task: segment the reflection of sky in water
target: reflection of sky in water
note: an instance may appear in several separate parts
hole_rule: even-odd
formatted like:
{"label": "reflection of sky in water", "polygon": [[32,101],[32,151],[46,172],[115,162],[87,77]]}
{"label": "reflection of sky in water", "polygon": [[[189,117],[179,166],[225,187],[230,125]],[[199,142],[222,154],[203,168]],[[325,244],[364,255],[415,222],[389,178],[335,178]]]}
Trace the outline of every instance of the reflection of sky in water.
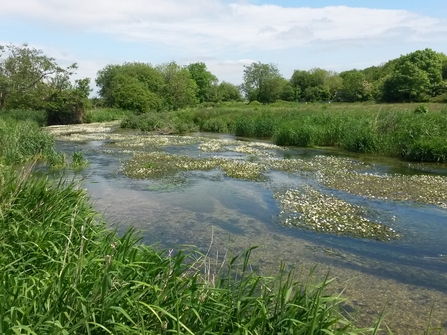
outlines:
{"label": "reflection of sky in water", "polygon": [[[217,230],[230,235],[243,236],[254,243],[262,242],[285,253],[292,258],[302,258],[303,247],[278,245],[277,239],[284,237],[291,244],[306,241],[323,249],[329,248],[344,256],[340,258],[318,254],[318,261],[335,264],[340,267],[353,268],[360,271],[398,280],[402,282],[435,288],[447,292],[447,282],[437,281],[436,277],[447,275],[447,244],[445,240],[447,233],[447,211],[431,206],[372,200],[338,191],[328,190],[318,185],[323,192],[330,192],[354,204],[369,207],[372,219],[385,223],[403,234],[402,240],[387,243],[314,233],[310,231],[283,227],[274,220],[279,211],[272,192],[281,187],[292,187],[309,183],[316,185],[315,180],[273,171],[268,173],[269,180],[265,182],[251,182],[227,178],[218,170],[204,172],[198,171],[183,173],[171,180],[157,181],[132,180],[125,177],[120,171],[121,162],[130,158],[131,154],[120,154],[118,149],[114,154],[101,153],[100,141],[89,143],[58,143],[57,147],[68,153],[81,150],[92,165],[80,172],[98,208],[117,225],[134,225],[151,235],[144,240],[153,243],[160,241],[167,247],[173,242],[181,244],[192,244],[206,250],[210,235],[210,227],[215,226]],[[166,149],[168,153],[204,157],[222,156],[241,159],[247,155],[234,152],[217,152],[205,153],[198,150],[196,145],[175,147],[171,146]],[[372,165],[377,171],[388,172],[396,170],[409,172],[404,163],[393,161],[390,166],[383,162]],[[287,151],[288,157],[311,158],[323,151],[298,149]],[[285,152],[273,151],[280,158]]]}

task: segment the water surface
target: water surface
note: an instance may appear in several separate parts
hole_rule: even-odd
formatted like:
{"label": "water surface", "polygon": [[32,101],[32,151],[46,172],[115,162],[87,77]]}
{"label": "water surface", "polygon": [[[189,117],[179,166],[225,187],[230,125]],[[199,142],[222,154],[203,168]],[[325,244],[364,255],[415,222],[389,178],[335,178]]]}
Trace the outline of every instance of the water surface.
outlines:
{"label": "water surface", "polygon": [[[327,273],[336,278],[332,286],[333,292],[342,292],[347,299],[346,310],[353,311],[359,325],[370,325],[384,309],[389,315],[386,321],[395,334],[421,334],[427,326],[429,312],[433,309],[432,324],[447,333],[447,209],[435,205],[413,202],[391,201],[352,194],[324,186],[311,174],[289,173],[273,170],[265,171],[265,181],[253,181],[230,178],[218,169],[207,171],[184,171],[168,178],[157,180],[130,179],[122,171],[123,163],[134,157],[132,151],[115,146],[116,141],[105,138],[91,140],[87,138],[79,141],[57,141],[57,149],[69,154],[80,150],[91,163],[88,167],[76,173],[88,190],[97,209],[104,214],[108,222],[122,231],[131,226],[143,231],[143,242],[165,248],[177,250],[192,245],[205,252],[209,249],[212,256],[221,259],[228,253],[235,254],[254,245],[260,246],[253,254],[253,265],[264,273],[274,273],[283,261],[302,270],[303,276],[317,263],[316,280]],[[367,208],[371,218],[393,228],[402,236],[398,239],[386,242],[368,239],[320,233],[307,229],[284,226],[280,219],[280,207],[273,194],[279,190],[297,188],[310,184],[322,192],[330,193],[349,203]],[[309,160],[319,155],[337,156],[368,164],[365,173],[413,175],[417,174],[447,176],[447,166],[436,164],[411,164],[393,159],[354,155],[329,149],[314,149],[292,148],[288,150],[266,148],[272,157]],[[222,157],[238,160],[255,159],[254,155],[232,150],[205,152],[199,150],[199,142],[188,145],[169,145],[156,148],[171,154],[198,157]],[[229,135],[192,134],[201,138],[223,138],[235,141],[239,139]],[[150,151],[155,148],[142,146],[138,151]],[[243,144],[248,139],[240,139]]]}

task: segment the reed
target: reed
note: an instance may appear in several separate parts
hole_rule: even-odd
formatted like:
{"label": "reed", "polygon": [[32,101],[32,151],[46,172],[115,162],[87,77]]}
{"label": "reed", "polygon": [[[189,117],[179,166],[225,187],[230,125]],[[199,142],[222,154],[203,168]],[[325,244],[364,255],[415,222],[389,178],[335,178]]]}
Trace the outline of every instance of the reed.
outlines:
{"label": "reed", "polygon": [[104,122],[108,122],[118,120],[122,120],[128,116],[133,114],[133,112],[117,108],[99,108],[95,109],[91,109],[86,111],[85,113],[83,122],[85,123]]}
{"label": "reed", "polygon": [[49,162],[54,165],[58,162],[63,161],[63,156],[54,151],[54,141],[51,135],[41,131],[37,123],[29,120],[23,121],[17,121],[11,118],[0,118],[0,164],[9,165],[15,165],[24,163],[36,159],[40,159]]}
{"label": "reed", "polygon": [[444,137],[447,130],[447,115],[444,104],[431,104],[416,106],[412,104],[345,104],[341,103],[325,104],[306,104],[281,102],[269,105],[223,104],[212,107],[201,107],[174,112],[126,117],[121,126],[149,131],[165,129],[164,133],[181,133],[193,131],[230,132],[238,136],[271,138],[275,144],[286,146],[318,147],[325,146],[335,146],[348,151],[398,157],[406,160],[443,162],[447,161],[447,142]]}

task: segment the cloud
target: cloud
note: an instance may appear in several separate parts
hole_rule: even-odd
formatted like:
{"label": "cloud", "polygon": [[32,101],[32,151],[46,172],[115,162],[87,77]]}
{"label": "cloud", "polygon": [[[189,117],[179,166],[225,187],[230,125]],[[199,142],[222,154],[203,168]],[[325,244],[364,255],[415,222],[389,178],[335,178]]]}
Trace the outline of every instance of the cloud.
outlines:
{"label": "cloud", "polygon": [[406,38],[419,38],[430,39],[428,32],[435,34],[447,33],[447,21],[418,15],[404,10],[386,10],[340,6],[320,8],[285,8],[274,5],[255,5],[242,2],[229,4],[218,0],[120,0],[114,1],[92,0],[22,0],[8,2],[2,5],[1,17],[38,21],[51,27],[106,34],[122,40],[146,43],[159,43],[189,51],[195,50],[212,55],[229,48],[236,48],[240,50],[269,50],[293,48],[317,41],[326,41],[370,39],[379,39],[387,38],[387,32],[393,37],[396,29],[405,30]]}
{"label": "cloud", "polygon": [[[110,49],[110,57],[115,62],[128,61],[124,57],[139,61],[158,62],[162,56],[161,62],[173,60],[205,61],[209,69],[221,79],[234,82],[240,82],[244,65],[250,64],[252,58],[264,62],[284,63],[288,70],[298,67],[324,66],[323,57],[329,58],[338,68],[349,68],[353,61],[348,59],[355,52],[355,61],[366,61],[385,60],[420,46],[430,47],[430,43],[442,46],[447,34],[447,19],[432,18],[403,10],[391,10],[337,6],[318,8],[283,7],[275,5],[255,5],[247,1],[209,0],[107,0],[21,0],[3,2],[0,14],[0,28],[5,27],[1,22],[19,22],[31,29],[36,26],[50,33],[48,39],[44,39],[47,46],[34,46],[63,62],[78,62],[80,71],[92,77],[106,64],[107,60],[99,59],[100,49],[110,42],[118,41],[119,48],[133,47],[141,52],[136,55]],[[87,55],[67,46],[62,47],[50,39],[51,32],[67,32],[79,37],[77,44],[93,50]],[[107,40],[100,46],[87,43],[92,38]],[[10,39],[14,31],[2,34],[2,39]],[[49,47],[70,49],[64,52],[53,50]],[[32,44],[33,40],[23,41]]]}

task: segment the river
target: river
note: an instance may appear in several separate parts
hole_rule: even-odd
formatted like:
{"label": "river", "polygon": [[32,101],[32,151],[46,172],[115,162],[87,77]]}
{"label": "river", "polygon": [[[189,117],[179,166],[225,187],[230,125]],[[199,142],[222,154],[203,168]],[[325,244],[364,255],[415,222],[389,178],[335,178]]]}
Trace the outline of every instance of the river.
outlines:
{"label": "river", "polygon": [[[447,334],[447,186],[447,166],[440,164],[415,164],[392,159],[355,155],[330,149],[281,148],[261,140],[237,138],[231,135],[213,134],[188,134],[184,136],[157,136],[120,130],[113,123],[100,126],[50,127],[57,139],[56,148],[69,156],[74,152],[81,152],[90,163],[87,167],[77,171],[64,171],[65,176],[78,178],[89,192],[96,209],[103,214],[109,224],[121,231],[134,226],[141,232],[143,242],[157,247],[175,250],[197,248],[219,262],[252,246],[258,246],[252,257],[253,268],[264,274],[274,274],[282,262],[297,270],[297,280],[307,280],[311,270],[313,280],[318,281],[327,274],[334,279],[329,287],[332,293],[340,294],[347,299],[343,304],[347,314],[359,326],[370,326],[383,311],[386,315],[385,324],[396,334],[423,334],[428,327],[438,328],[434,334]],[[358,221],[365,225],[361,237],[357,231]]]}

